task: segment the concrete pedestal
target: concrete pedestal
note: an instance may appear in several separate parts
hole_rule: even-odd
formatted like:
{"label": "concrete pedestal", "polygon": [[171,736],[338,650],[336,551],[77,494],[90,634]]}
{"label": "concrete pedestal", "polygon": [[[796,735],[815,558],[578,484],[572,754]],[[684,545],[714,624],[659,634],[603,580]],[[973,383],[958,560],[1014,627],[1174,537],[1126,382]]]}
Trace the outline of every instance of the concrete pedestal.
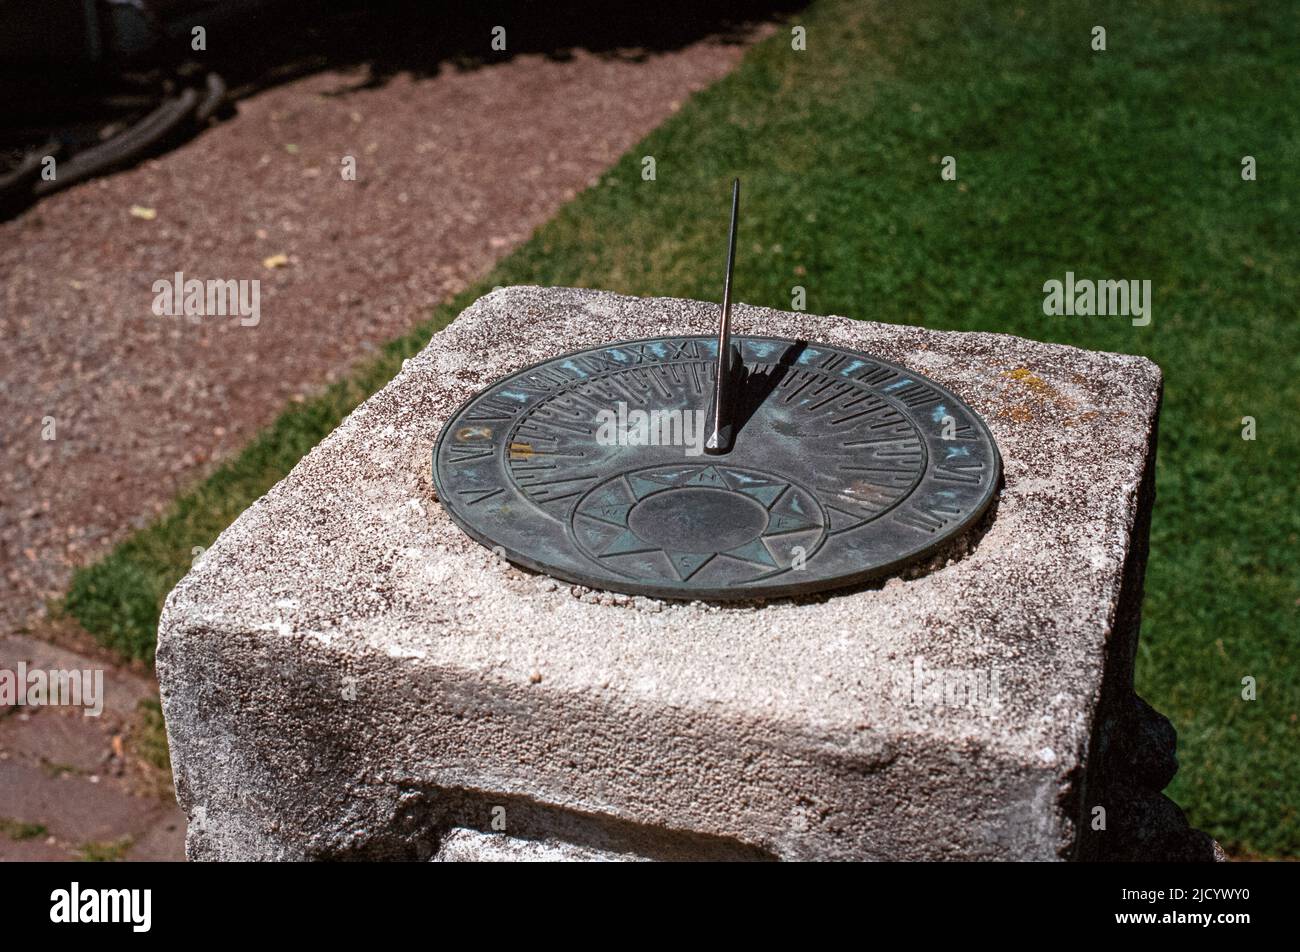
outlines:
{"label": "concrete pedestal", "polygon": [[986,334],[947,333],[736,306],[735,332],[810,339],[859,349],[922,372],[953,390],[985,418],[1004,456],[1005,486],[991,513],[960,545],[903,578],[828,596],[728,606],[674,603],[586,590],[514,568],[462,534],[434,498],[429,457],[440,427],[459,403],[498,376],[568,350],[620,339],[715,330],[716,304],[563,289],[505,288],[480,299],[229,528],[169,597],[160,626],[157,662],[180,803],[190,817],[191,859],[480,858],[905,859],[1211,858],[1214,848],[1159,792],[1175,771],[1172,728],[1133,694],[1132,679],[1153,481],[1161,373],[1150,361]]}

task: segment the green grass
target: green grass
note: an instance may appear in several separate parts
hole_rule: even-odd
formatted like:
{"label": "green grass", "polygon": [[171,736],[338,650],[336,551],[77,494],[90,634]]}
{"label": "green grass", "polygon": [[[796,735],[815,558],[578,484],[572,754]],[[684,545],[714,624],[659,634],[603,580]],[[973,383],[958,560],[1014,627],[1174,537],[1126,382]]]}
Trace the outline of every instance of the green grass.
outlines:
{"label": "green grass", "polygon": [[127,852],[134,843],[133,837],[127,836],[117,840],[105,842],[91,842],[83,844],[78,850],[79,859],[84,862],[120,862],[124,860]]}
{"label": "green grass", "polygon": [[131,744],[142,760],[159,771],[170,775],[171,769],[164,719],[160,702],[153,698],[140,699],[137,706],[138,731]]}
{"label": "green grass", "polygon": [[[806,286],[808,311],[951,329],[996,331],[1152,357],[1167,373],[1151,557],[1138,677],[1140,691],[1179,728],[1181,770],[1170,791],[1195,823],[1232,849],[1275,855],[1299,855],[1300,650],[1296,646],[1300,506],[1296,506],[1300,341],[1296,195],[1300,195],[1300,38],[1292,5],[1267,2],[1093,3],[1086,10],[1067,2],[986,5],[972,0],[919,0],[904,6],[827,0],[798,18],[808,29],[808,51],[792,51],[785,31],[751,51],[737,72],[694,98],[484,280],[350,381],[286,415],[242,454],[178,502],[171,514],[76,576],[66,606],[91,630],[128,655],[150,657],[159,602],[188,566],[192,546],[206,544],[483,287],[514,283],[603,287],[631,293],[718,299],[730,176],[744,179],[743,230],[735,281],[745,302],[789,308],[792,285]],[[1150,279],[1154,290],[1153,323],[1136,329],[1124,318],[1044,317],[1042,285],[1070,270],[1080,277]],[[1108,52],[1094,53],[1088,44],[1095,23],[1108,29]],[[1247,153],[1258,160],[1259,180],[1242,182],[1239,163]],[[941,181],[939,162],[956,156],[959,181]],[[641,181],[641,158],[656,156],[658,181]],[[1258,440],[1240,439],[1242,416],[1257,418]],[[1240,700],[1240,680],[1258,680],[1258,701]]]}
{"label": "green grass", "polygon": [[44,837],[49,833],[45,825],[17,821],[10,818],[0,817],[0,834],[14,841],[22,841]]}

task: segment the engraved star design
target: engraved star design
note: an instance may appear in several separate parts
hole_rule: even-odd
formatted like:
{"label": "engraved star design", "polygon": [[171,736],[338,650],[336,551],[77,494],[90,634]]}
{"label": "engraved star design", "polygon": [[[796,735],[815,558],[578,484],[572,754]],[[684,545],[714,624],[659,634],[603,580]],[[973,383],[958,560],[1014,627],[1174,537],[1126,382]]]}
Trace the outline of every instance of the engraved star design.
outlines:
{"label": "engraved star design", "polygon": [[[665,556],[681,581],[686,581],[717,556],[725,556],[770,569],[781,569],[781,564],[766,541],[770,537],[822,528],[821,519],[807,511],[807,504],[789,482],[773,477],[759,477],[714,465],[667,467],[647,472],[627,474],[607,491],[605,499],[586,504],[579,510],[582,515],[622,530],[598,552],[601,558],[657,552]],[[758,502],[768,511],[767,524],[759,537],[734,548],[705,553],[678,551],[641,538],[629,527],[628,518],[637,503],[649,496],[667,489],[697,487],[740,493]]]}

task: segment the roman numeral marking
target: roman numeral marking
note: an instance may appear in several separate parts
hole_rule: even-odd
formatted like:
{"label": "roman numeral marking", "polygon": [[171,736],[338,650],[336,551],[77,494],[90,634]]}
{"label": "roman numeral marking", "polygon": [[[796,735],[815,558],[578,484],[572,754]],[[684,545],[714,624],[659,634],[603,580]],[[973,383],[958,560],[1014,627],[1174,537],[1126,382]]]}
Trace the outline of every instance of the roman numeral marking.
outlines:
{"label": "roman numeral marking", "polygon": [[936,468],[935,479],[939,481],[954,482],[977,485],[982,481],[983,462],[976,460],[968,460],[959,457],[939,464]]}
{"label": "roman numeral marking", "polygon": [[869,386],[878,387],[882,384],[896,379],[900,376],[897,371],[881,366],[874,366],[858,374],[854,379]]}
{"label": "roman numeral marking", "polygon": [[[554,466],[539,466],[535,467],[512,467],[512,471],[518,474],[522,471],[524,475],[516,475],[516,482],[533,499],[543,503],[548,503],[577,496],[585,490],[585,485],[594,481],[597,477],[593,476],[560,478],[548,480],[543,480],[527,474],[532,470],[554,469]],[[574,483],[580,484],[572,488],[568,485]]]}
{"label": "roman numeral marking", "polygon": [[588,354],[575,358],[575,362],[590,373],[600,374],[612,370],[624,369],[625,365],[609,356],[608,351],[600,351],[594,354]]}
{"label": "roman numeral marking", "polygon": [[539,412],[525,423],[521,423],[518,429],[520,433],[526,431],[531,435],[537,434],[537,438],[555,441],[555,437],[547,435],[547,430],[557,430],[584,436],[592,433],[592,427],[550,418],[537,419],[544,414]]}
{"label": "roman numeral marking", "polygon": [[448,451],[448,463],[459,464],[492,457],[495,451],[491,448],[484,449],[477,447],[472,450],[460,449],[454,445]]}
{"label": "roman numeral marking", "polygon": [[491,396],[478,401],[474,408],[474,414],[465,416],[467,420],[476,421],[498,421],[511,419],[519,409],[518,404]]}
{"label": "roman numeral marking", "polygon": [[930,387],[919,383],[911,383],[892,394],[909,407],[914,409],[938,403],[941,399],[940,395]]}
{"label": "roman numeral marking", "polygon": [[669,360],[691,359],[692,360],[699,359],[698,341],[688,339],[679,342],[673,341],[666,342],[667,346],[670,350]]}
{"label": "roman numeral marking", "polygon": [[914,504],[904,508],[893,516],[895,520],[910,527],[933,534],[941,530],[953,520],[961,514],[961,509],[939,504],[925,506]]}
{"label": "roman numeral marking", "polygon": [[[900,469],[892,467],[880,467],[841,465],[839,469],[850,472],[890,474],[889,479],[896,484],[910,483],[914,479],[916,474],[914,469]],[[874,480],[875,477],[868,477]]]}
{"label": "roman numeral marking", "polygon": [[513,388],[540,395],[547,395],[572,383],[574,378],[553,369],[544,369],[531,372],[525,376],[517,378],[510,383]]}
{"label": "roman numeral marking", "polygon": [[479,489],[457,490],[457,495],[468,497],[468,505],[475,505],[487,499],[495,496],[504,492],[503,488],[498,487],[494,489]]}
{"label": "roman numeral marking", "polygon": [[885,430],[883,434],[862,439],[846,441],[841,444],[844,448],[850,448],[888,443],[894,443],[905,437],[910,445],[920,445],[913,439],[914,429],[896,413],[891,413],[890,417],[880,422],[872,424],[866,428],[870,431]]}
{"label": "roman numeral marking", "polygon": [[651,345],[647,343],[633,345],[627,344],[621,345],[618,349],[630,352],[636,356],[635,364],[655,362],[659,360],[658,356],[650,349]]}

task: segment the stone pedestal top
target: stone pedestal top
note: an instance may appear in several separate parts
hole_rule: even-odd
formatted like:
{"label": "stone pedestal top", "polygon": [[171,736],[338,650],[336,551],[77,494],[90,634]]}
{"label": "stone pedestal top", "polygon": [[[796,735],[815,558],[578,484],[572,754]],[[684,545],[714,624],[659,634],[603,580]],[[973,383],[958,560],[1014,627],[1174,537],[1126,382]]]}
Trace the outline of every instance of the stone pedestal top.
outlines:
{"label": "stone pedestal top", "polygon": [[1103,795],[1086,783],[1112,693],[1118,711],[1129,701],[1162,375],[1151,361],[986,333],[950,333],[735,305],[733,332],[805,339],[858,349],[917,371],[949,388],[985,418],[1003,457],[1004,486],[988,517],[956,548],[901,577],[837,594],[736,605],[667,602],[584,589],[515,568],[461,533],[434,498],[429,459],[440,428],[460,403],[501,375],[572,349],[623,339],[714,331],[716,304],[520,286],[493,291],[467,310],[225,532],[169,597],[160,626],[158,664],[180,798],[192,820],[188,850],[196,858],[395,856],[429,858],[458,826],[538,848],[649,857],[1050,858],[1078,856],[1092,800]]}

